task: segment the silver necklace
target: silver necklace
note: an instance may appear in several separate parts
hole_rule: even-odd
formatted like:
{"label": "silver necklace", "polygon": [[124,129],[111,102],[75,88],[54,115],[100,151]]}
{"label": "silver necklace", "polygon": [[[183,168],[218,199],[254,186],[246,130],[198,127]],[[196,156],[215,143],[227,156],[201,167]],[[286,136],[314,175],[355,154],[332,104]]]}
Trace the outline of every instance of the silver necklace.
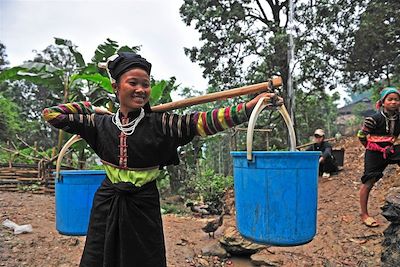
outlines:
{"label": "silver necklace", "polygon": [[[380,111],[383,116],[384,116],[385,120],[386,128],[386,132],[392,135],[393,135],[395,124],[395,122],[398,118],[398,114],[396,113],[392,115],[387,114],[381,109]],[[390,121],[390,125],[389,123]]]}
{"label": "silver necklace", "polygon": [[120,109],[118,109],[116,113],[112,118],[112,122],[116,125],[118,129],[126,135],[132,135],[135,130],[135,129],[138,124],[143,118],[145,114],[144,110],[145,109],[141,108],[139,116],[134,119],[126,124],[122,124],[119,117]]}

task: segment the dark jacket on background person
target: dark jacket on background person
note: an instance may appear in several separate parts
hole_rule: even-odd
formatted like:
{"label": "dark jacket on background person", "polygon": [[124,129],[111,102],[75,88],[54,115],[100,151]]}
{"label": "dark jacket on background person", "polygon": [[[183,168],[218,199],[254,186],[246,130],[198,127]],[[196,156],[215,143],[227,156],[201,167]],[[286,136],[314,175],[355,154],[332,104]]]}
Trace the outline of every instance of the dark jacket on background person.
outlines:
{"label": "dark jacket on background person", "polygon": [[331,173],[336,172],[338,171],[338,167],[335,159],[332,154],[332,147],[329,142],[325,141],[320,142],[322,143],[316,143],[309,146],[306,150],[307,151],[321,151],[321,157],[325,158],[324,159],[324,161],[320,163],[319,168],[319,173],[320,175],[325,172],[326,173]]}
{"label": "dark jacket on background person", "polygon": [[393,145],[400,134],[400,117],[398,113],[391,119],[389,117],[383,110],[380,110],[371,116],[365,118],[362,128],[358,131],[357,136],[366,149],[364,159],[364,173],[360,180],[365,183],[369,180],[373,179],[376,181],[383,177],[383,172],[389,164],[400,164],[400,144]]}

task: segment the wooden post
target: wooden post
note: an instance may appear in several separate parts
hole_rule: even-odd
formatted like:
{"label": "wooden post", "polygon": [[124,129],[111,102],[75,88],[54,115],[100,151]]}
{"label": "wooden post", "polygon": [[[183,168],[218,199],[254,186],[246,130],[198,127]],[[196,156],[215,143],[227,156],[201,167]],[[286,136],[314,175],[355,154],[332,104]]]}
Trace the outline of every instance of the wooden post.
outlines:
{"label": "wooden post", "polygon": [[38,149],[38,145],[37,141],[34,141],[34,157],[38,156],[37,155]]}
{"label": "wooden post", "polygon": [[10,149],[10,153],[8,154],[10,154],[8,162],[9,164],[9,168],[12,168],[12,160],[13,156],[12,155],[10,141],[7,141],[6,145],[7,143],[7,148]]}
{"label": "wooden post", "polygon": [[265,131],[266,139],[266,150],[268,151],[270,147],[269,146],[269,131]]}

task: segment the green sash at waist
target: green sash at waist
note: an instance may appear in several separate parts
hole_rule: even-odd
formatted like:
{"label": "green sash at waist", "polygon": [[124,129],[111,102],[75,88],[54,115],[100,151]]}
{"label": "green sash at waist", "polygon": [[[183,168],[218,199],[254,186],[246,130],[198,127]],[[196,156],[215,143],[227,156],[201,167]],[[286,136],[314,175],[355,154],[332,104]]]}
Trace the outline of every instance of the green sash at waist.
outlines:
{"label": "green sash at waist", "polygon": [[139,187],[145,184],[154,180],[159,176],[160,170],[157,168],[146,170],[127,170],[118,168],[105,164],[104,163],[104,168],[108,177],[112,183],[127,182],[129,182],[133,184],[138,187]]}

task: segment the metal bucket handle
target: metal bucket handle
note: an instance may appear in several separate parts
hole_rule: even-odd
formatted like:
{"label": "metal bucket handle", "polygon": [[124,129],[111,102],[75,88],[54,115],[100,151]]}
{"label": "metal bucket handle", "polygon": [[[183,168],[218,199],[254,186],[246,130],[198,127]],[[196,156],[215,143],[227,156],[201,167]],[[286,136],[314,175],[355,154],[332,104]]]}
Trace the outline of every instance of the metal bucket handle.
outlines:
{"label": "metal bucket handle", "polygon": [[[264,97],[261,97],[255,106],[251,114],[248,125],[247,136],[247,141],[246,139],[247,147],[247,161],[251,161],[253,157],[252,158],[253,137],[254,129],[256,121],[260,113],[265,107],[270,106],[271,106],[271,103],[268,98]],[[291,135],[295,136],[293,126],[291,122],[287,117],[288,116],[286,108],[283,105],[279,107],[279,111],[283,117],[290,133]],[[290,144],[290,150],[295,151],[296,149],[296,144],[291,141]]]}
{"label": "metal bucket handle", "polygon": [[60,151],[56,163],[56,179],[59,179],[59,175],[61,167],[61,163],[64,156],[67,151],[71,145],[83,139],[78,135],[73,135],[64,145]]}

